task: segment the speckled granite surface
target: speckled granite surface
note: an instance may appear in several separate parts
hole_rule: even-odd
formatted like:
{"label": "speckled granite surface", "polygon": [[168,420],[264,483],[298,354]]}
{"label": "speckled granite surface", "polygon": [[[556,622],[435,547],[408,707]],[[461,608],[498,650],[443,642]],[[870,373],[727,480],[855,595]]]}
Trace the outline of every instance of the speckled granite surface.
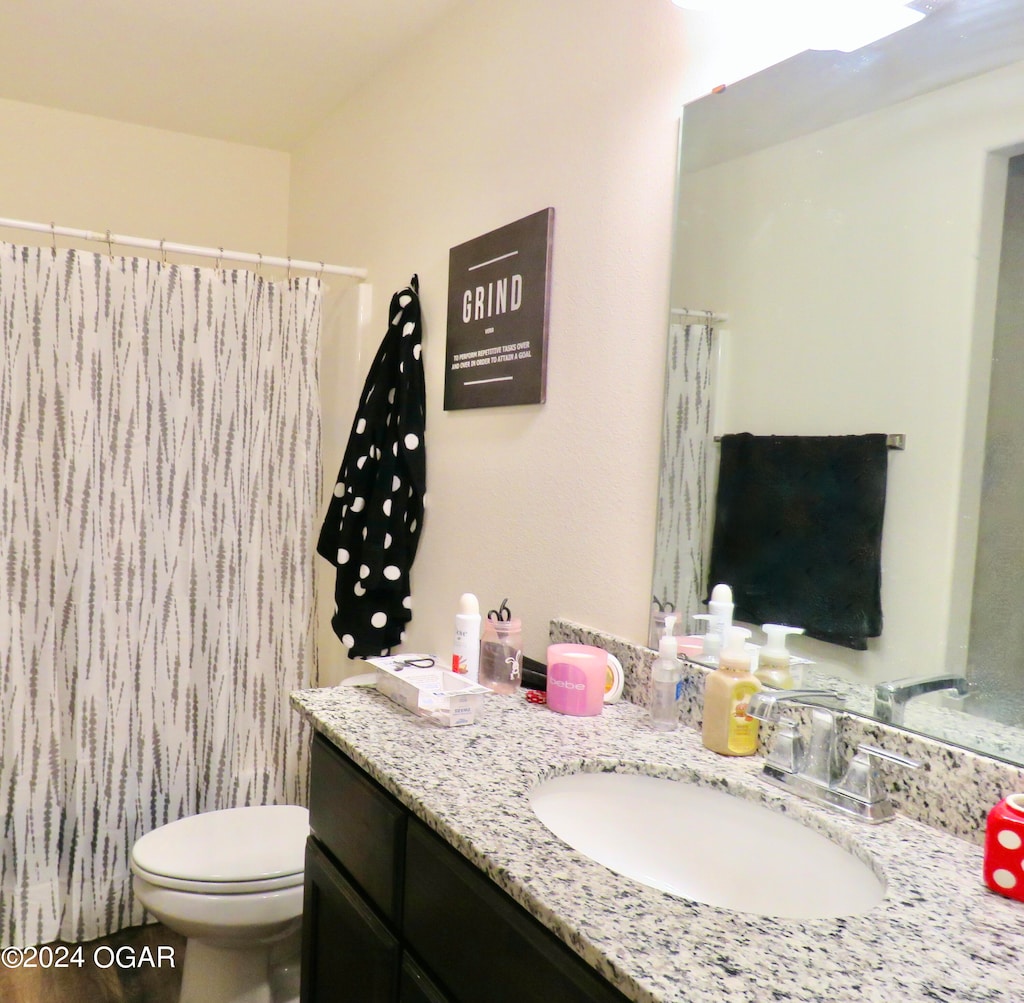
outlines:
{"label": "speckled granite surface", "polygon": [[[981,882],[981,848],[905,817],[876,827],[830,814],[764,783],[758,776],[761,759],[731,760],[706,751],[691,727],[666,734],[649,730],[644,709],[622,701],[595,718],[567,718],[527,703],[522,696],[488,696],[480,723],[448,730],[411,715],[371,689],[340,687],[294,693],[292,701],[320,731],[634,1001],[669,1003],[869,1001],[1016,1001],[1024,999],[1024,906],[989,892]],[[667,895],[615,874],[564,845],[537,820],[529,807],[528,792],[543,777],[566,772],[613,769],[676,777],[718,786],[795,816],[866,859],[888,884],[884,901],[864,916],[812,921],[779,920],[721,910]],[[773,865],[758,853],[756,833],[751,832],[750,870]]]}
{"label": "speckled granite surface", "polygon": [[[901,813],[980,845],[983,841],[985,821],[989,809],[1010,793],[1024,792],[1024,769],[976,752],[861,717],[844,714],[840,730],[841,761],[848,762],[857,744],[872,744],[920,761],[921,769],[910,771],[883,765],[891,800]],[[594,644],[614,653],[624,665],[626,699],[641,705],[645,704],[654,653],[647,648],[560,618],[551,622],[550,640]],[[708,669],[688,662],[684,669],[684,691],[681,710],[682,722],[695,729],[700,728],[704,679]],[[861,709],[853,686],[817,677],[810,671],[804,681],[806,685],[822,685],[839,690],[850,709]],[[760,754],[772,740],[772,728],[761,726]],[[1008,729],[975,719],[979,728],[987,726],[993,733]],[[932,715],[954,714],[932,707]]]}

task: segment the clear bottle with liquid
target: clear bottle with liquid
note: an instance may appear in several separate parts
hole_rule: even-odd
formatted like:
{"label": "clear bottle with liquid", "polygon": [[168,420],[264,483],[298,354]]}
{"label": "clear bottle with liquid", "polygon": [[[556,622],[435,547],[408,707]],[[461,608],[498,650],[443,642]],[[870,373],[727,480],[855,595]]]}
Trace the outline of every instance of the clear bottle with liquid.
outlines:
{"label": "clear bottle with liquid", "polygon": [[499,693],[510,694],[519,689],[522,677],[522,623],[518,617],[502,621],[489,616],[484,622],[480,649],[479,682]]}
{"label": "clear bottle with liquid", "polygon": [[679,702],[682,674],[682,666],[677,653],[677,639],[671,634],[660,639],[658,657],[653,663],[651,673],[650,718],[653,729],[666,731],[675,729],[678,725],[679,717]]}

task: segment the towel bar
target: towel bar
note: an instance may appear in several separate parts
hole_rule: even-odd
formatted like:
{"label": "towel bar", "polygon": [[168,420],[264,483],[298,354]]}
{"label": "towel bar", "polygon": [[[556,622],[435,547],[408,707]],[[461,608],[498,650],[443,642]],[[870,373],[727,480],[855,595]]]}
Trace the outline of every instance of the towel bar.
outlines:
{"label": "towel bar", "polygon": [[[906,434],[902,433],[887,434],[887,445],[889,449],[898,450],[904,450],[906,446]],[[714,442],[720,442],[722,437],[721,435],[714,435]]]}

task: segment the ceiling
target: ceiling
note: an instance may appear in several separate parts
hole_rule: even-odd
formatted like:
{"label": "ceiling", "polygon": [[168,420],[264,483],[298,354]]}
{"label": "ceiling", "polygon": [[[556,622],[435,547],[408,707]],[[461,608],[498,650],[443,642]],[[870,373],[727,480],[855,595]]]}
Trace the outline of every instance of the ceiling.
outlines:
{"label": "ceiling", "polygon": [[362,82],[460,0],[0,0],[0,97],[234,142],[287,150],[301,142]]}

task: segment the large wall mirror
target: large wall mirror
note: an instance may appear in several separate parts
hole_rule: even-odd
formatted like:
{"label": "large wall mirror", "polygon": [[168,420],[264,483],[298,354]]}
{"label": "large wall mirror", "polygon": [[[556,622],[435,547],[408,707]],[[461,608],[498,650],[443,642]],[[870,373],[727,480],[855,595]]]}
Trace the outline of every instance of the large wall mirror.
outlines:
{"label": "large wall mirror", "polygon": [[[706,310],[725,319],[713,322],[713,420],[706,443],[708,481],[713,482],[717,457],[710,432],[794,435],[899,434],[906,448],[890,453],[882,554],[883,631],[861,652],[798,638],[791,648],[814,663],[809,679],[841,684],[854,711],[872,715],[875,684],[902,677],[964,676],[973,689],[964,702],[929,696],[908,703],[905,726],[1024,764],[1024,36],[1024,0],[952,0],[912,27],[854,53],[807,52],[687,106],[683,116],[669,357],[678,359],[685,310]],[[685,597],[667,594],[666,569],[691,565],[665,531],[667,508],[690,503],[663,469],[654,594],[685,607]],[[711,504],[701,533],[710,538]]]}

